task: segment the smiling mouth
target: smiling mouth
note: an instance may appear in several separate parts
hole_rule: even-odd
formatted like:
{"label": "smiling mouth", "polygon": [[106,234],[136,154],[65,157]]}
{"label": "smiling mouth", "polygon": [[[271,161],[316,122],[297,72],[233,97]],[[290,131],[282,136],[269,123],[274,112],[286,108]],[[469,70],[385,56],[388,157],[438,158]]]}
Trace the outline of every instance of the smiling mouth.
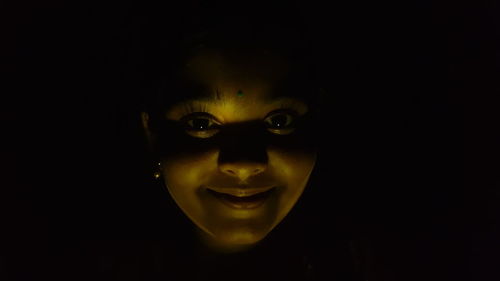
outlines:
{"label": "smiling mouth", "polygon": [[258,191],[257,190],[249,191],[234,189],[228,190],[221,192],[221,190],[216,191],[212,189],[208,188],[207,187],[207,191],[226,205],[232,208],[237,209],[253,209],[257,208],[265,203],[268,198],[275,192],[275,186],[266,190],[262,190]]}

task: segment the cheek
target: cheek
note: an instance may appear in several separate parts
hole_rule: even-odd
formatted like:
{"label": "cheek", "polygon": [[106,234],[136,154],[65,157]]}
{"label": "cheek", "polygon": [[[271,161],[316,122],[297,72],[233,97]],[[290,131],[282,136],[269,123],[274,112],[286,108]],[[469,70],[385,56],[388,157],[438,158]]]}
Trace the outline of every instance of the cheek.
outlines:
{"label": "cheek", "polygon": [[307,184],[307,182],[316,162],[316,151],[305,152],[293,151],[287,150],[274,149],[269,151],[270,164],[284,182],[286,182],[287,188],[283,193],[283,201],[295,200],[299,197]]}
{"label": "cheek", "polygon": [[298,151],[279,149],[270,149],[268,152],[270,163],[274,168],[287,178],[292,179],[297,179],[301,178],[305,175],[310,173],[314,166],[316,161],[316,152],[312,151],[305,152],[303,151]]}
{"label": "cheek", "polygon": [[164,176],[165,183],[169,192],[177,203],[182,207],[191,205],[195,206],[199,204],[197,196],[197,193],[202,183],[206,182],[207,176],[216,171],[217,167],[216,165],[217,153],[213,152],[206,152],[198,155],[188,154],[171,158],[163,161],[162,166],[164,167],[162,171]]}

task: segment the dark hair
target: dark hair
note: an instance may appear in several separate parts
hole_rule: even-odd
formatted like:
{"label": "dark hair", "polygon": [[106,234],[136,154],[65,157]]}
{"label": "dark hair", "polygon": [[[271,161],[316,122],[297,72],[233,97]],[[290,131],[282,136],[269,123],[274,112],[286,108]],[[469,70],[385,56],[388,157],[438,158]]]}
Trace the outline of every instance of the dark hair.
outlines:
{"label": "dark hair", "polygon": [[146,82],[148,91],[142,102],[144,111],[148,112],[154,118],[163,112],[170,105],[183,97],[172,90],[178,87],[179,71],[184,64],[186,60],[202,48],[214,49],[229,53],[235,52],[242,53],[260,51],[269,52],[285,58],[291,65],[291,76],[289,80],[294,82],[287,93],[287,95],[298,97],[310,105],[312,110],[319,110],[321,88],[315,64],[317,60],[307,30],[307,26],[296,15],[292,14],[277,17],[271,14],[257,15],[248,12],[244,15],[237,15],[213,14],[209,17],[205,16],[206,21],[200,19],[185,26],[181,31],[156,41],[152,51],[148,54],[149,60],[147,67],[149,72]]}

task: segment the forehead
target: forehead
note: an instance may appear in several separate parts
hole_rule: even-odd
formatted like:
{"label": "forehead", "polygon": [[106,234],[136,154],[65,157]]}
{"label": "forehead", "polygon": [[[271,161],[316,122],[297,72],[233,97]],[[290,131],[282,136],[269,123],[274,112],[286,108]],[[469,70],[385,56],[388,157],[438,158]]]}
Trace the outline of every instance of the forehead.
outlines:
{"label": "forehead", "polygon": [[288,67],[288,62],[286,58],[269,50],[263,49],[201,49],[187,58],[183,70],[187,73],[191,73],[204,76],[211,74],[204,71],[205,70],[215,71],[215,74],[223,74],[228,75],[233,74],[245,74],[261,78],[276,79],[286,74]]}
{"label": "forehead", "polygon": [[281,88],[287,83],[286,79],[289,73],[289,63],[285,58],[266,50],[223,50],[205,49],[199,51],[188,58],[182,66],[181,79],[186,83],[183,85],[192,90],[185,92],[186,98],[208,97],[225,98],[229,91],[235,94],[240,90],[244,90],[246,94],[255,95],[265,98],[270,98],[284,94]]}

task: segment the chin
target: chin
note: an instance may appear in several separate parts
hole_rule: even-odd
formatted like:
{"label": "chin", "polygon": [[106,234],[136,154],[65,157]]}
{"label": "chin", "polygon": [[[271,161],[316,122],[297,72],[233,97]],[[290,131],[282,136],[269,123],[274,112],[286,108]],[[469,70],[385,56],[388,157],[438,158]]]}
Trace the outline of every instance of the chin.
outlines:
{"label": "chin", "polygon": [[216,233],[211,238],[212,245],[216,250],[228,252],[234,252],[246,250],[251,248],[255,246],[266,237],[267,233],[256,232],[252,231],[230,231],[226,232]]}
{"label": "chin", "polygon": [[264,237],[261,235],[257,235],[253,233],[246,232],[243,232],[239,233],[234,233],[226,235],[217,240],[221,241],[219,242],[235,245],[248,245],[255,244],[262,240]]}

